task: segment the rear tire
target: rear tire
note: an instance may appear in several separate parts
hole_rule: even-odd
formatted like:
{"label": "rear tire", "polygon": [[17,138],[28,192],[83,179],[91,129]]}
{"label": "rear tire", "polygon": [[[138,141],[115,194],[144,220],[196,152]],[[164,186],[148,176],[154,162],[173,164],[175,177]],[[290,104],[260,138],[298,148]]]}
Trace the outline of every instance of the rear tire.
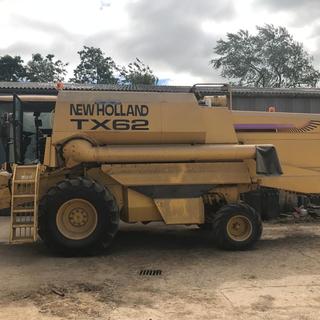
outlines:
{"label": "rear tire", "polygon": [[49,190],[40,202],[39,211],[39,234],[49,249],[57,253],[68,256],[77,255],[90,255],[95,254],[108,247],[118,230],[119,222],[119,212],[115,201],[111,193],[96,182],[83,178],[77,178],[75,179],[65,180]]}
{"label": "rear tire", "polygon": [[246,250],[252,248],[260,238],[262,233],[262,224],[260,216],[254,209],[247,205],[243,204],[229,204],[224,206],[214,215],[212,224],[214,241],[219,248],[229,250]]}

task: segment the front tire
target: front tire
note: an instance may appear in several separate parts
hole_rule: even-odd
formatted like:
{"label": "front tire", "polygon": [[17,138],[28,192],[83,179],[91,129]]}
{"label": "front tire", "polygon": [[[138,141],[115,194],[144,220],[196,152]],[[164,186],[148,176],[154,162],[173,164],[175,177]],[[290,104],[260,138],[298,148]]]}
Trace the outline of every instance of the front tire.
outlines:
{"label": "front tire", "polygon": [[252,248],[260,238],[262,233],[262,224],[260,216],[254,209],[247,205],[243,204],[229,204],[224,206],[214,215],[212,224],[214,241],[219,248],[229,250],[246,250]]}
{"label": "front tire", "polygon": [[119,222],[119,212],[115,201],[111,193],[96,182],[83,178],[65,180],[49,190],[40,203],[39,210],[39,234],[49,249],[57,253],[65,255],[83,255],[94,254],[109,246],[118,230]]}

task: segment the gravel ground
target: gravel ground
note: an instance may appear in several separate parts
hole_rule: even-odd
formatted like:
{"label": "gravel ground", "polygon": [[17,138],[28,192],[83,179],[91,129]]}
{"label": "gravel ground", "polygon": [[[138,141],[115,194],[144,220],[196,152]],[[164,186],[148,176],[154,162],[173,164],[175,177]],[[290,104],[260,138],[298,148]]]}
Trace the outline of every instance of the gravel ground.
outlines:
{"label": "gravel ground", "polygon": [[[9,218],[0,216],[0,319],[10,320],[71,319],[107,319],[116,320],[137,319],[141,320],[172,319],[190,320],[199,319],[241,319],[245,320],[262,319],[320,319],[320,223],[286,224],[265,224],[263,237],[254,250],[243,252],[227,252],[218,250],[209,242],[206,233],[195,227],[169,227],[158,223],[145,226],[140,224],[128,225],[123,224],[112,248],[102,256],[82,258],[62,258],[51,255],[41,242],[29,245],[8,245]],[[161,275],[140,275],[140,271],[146,269],[161,270]]]}

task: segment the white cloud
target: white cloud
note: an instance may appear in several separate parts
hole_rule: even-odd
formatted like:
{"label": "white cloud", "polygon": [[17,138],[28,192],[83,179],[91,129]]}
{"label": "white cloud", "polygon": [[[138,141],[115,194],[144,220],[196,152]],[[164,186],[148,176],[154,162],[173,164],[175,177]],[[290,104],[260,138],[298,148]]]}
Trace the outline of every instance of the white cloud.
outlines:
{"label": "white cloud", "polygon": [[307,49],[316,56],[316,61],[320,61],[317,53],[320,45],[320,38],[315,30],[319,29],[319,19],[313,14],[310,23],[297,23],[297,8],[301,16],[306,16],[311,8],[316,12],[320,12],[320,2],[313,0],[306,0],[311,5],[301,5],[299,1],[286,1],[288,7],[281,5],[281,1],[247,0],[160,0],[156,1],[144,0],[58,0],[54,1],[44,0],[0,0],[0,55],[4,54],[21,55],[25,61],[30,59],[32,53],[39,52],[43,54],[52,53],[58,58],[70,63],[69,72],[78,64],[77,51],[84,45],[98,46],[119,64],[125,64],[138,57],[151,66],[157,76],[164,79],[170,79],[171,84],[191,84],[195,82],[221,81],[218,72],[210,68],[209,63],[216,40],[229,32],[235,32],[240,29],[255,30],[255,26],[269,23],[286,26],[296,39],[304,43]]}

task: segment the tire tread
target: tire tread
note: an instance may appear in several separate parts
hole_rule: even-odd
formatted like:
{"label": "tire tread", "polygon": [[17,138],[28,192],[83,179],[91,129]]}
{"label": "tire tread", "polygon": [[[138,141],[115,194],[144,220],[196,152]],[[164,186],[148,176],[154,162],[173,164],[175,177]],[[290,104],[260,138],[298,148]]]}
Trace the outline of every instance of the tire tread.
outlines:
{"label": "tire tread", "polygon": [[[216,212],[212,219],[213,233],[213,237],[216,244],[219,248],[229,250],[247,250],[253,247],[260,238],[262,234],[263,227],[260,215],[251,207],[246,204],[243,203],[239,204],[230,204],[226,205]],[[248,240],[241,242],[242,241],[237,242],[231,239],[227,235],[227,230],[223,227],[227,224],[227,220],[234,212],[238,212],[240,211],[245,212],[247,217],[250,218],[253,227],[252,236]]]}
{"label": "tire tread", "polygon": [[[47,194],[41,199],[39,206],[39,224],[38,233],[46,245],[53,251],[60,254],[68,256],[81,255],[90,255],[95,254],[106,248],[110,245],[118,230],[119,224],[119,211],[115,200],[110,191],[94,181],[81,177],[78,178],[66,179],[48,190]],[[69,200],[68,195],[76,194],[78,192],[80,196],[84,194],[91,195],[95,195],[95,198],[99,200],[98,208],[103,208],[107,216],[102,219],[104,233],[99,234],[93,243],[87,244],[82,247],[72,246],[70,240],[67,240],[64,245],[62,241],[58,241],[56,236],[52,235],[52,227],[50,226],[48,217],[55,214],[52,208],[56,202],[62,201],[61,199]]]}

